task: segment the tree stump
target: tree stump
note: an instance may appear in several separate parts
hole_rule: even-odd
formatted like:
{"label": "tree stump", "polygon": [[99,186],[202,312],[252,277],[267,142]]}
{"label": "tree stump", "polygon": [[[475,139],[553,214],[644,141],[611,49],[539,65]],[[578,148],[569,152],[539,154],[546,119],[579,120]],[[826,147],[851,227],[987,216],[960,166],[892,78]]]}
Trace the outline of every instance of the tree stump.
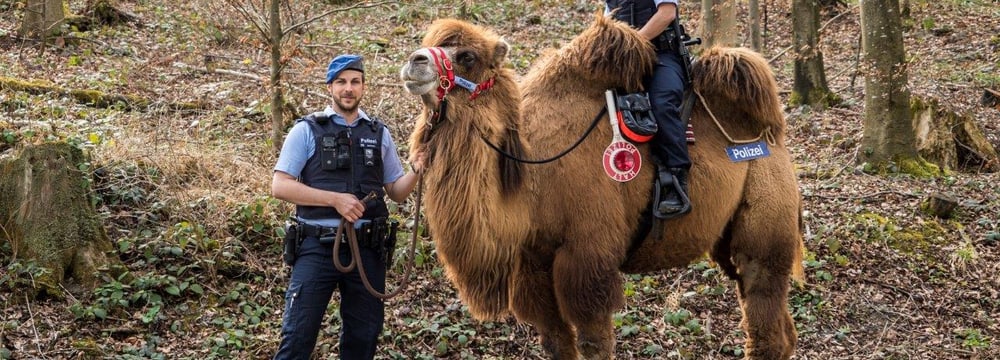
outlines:
{"label": "tree stump", "polygon": [[954,211],[958,205],[958,200],[953,196],[942,193],[934,193],[927,198],[924,203],[924,207],[927,212],[932,215],[942,219],[949,219],[954,215]]}
{"label": "tree stump", "polygon": [[911,97],[911,110],[913,117],[913,124],[917,138],[917,148],[920,156],[946,170],[981,171],[990,172],[1000,170],[1000,165],[997,152],[971,116],[957,113],[942,109],[935,99],[925,99],[915,96]]}
{"label": "tree stump", "polygon": [[985,88],[983,94],[979,102],[984,106],[989,107],[993,107],[1000,110],[1000,91],[993,90],[988,88]]}
{"label": "tree stump", "polygon": [[12,253],[11,261],[33,261],[35,265],[49,270],[44,276],[34,279],[35,289],[26,289],[34,297],[43,294],[58,297],[63,297],[63,287],[71,289],[82,287],[92,289],[98,284],[101,271],[110,270],[115,277],[125,269],[113,251],[113,246],[90,199],[89,175],[80,170],[87,160],[81,150],[64,142],[27,146],[11,156],[0,156],[0,219],[0,240],[9,242]]}

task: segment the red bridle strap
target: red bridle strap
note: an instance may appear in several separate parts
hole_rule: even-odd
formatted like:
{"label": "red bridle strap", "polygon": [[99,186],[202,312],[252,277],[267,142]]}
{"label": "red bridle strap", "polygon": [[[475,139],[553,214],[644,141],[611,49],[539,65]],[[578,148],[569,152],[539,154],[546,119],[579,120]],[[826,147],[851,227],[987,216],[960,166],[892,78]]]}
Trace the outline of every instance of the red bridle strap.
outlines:
{"label": "red bridle strap", "polygon": [[439,78],[439,84],[437,96],[439,101],[443,100],[446,95],[455,87],[455,77],[452,65],[444,49],[437,47],[432,47],[428,49],[438,70]]}

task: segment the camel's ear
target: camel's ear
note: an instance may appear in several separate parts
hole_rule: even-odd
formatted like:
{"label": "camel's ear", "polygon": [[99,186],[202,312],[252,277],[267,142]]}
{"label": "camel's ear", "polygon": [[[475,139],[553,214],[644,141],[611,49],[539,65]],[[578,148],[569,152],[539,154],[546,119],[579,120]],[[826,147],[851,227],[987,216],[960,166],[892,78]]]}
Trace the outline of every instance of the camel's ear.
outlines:
{"label": "camel's ear", "polygon": [[501,38],[497,43],[496,47],[494,50],[494,56],[493,63],[498,65],[502,67],[502,66],[506,61],[506,57],[509,49],[509,45],[505,39]]}

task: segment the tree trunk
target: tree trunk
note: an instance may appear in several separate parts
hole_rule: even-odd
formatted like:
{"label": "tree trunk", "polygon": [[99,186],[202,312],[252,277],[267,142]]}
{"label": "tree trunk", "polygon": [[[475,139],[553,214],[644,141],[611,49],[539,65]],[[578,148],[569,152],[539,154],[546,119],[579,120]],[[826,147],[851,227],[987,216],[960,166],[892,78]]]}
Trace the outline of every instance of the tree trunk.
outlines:
{"label": "tree trunk", "polygon": [[865,75],[865,103],[863,136],[858,161],[869,166],[868,170],[901,169],[904,164],[919,159],[916,148],[916,139],[909,109],[909,100],[910,94],[907,88],[907,71],[905,63],[905,53],[903,45],[898,0],[862,0],[861,6],[862,50],[862,70]]}
{"label": "tree trunk", "polygon": [[89,177],[79,169],[87,162],[81,150],[66,143],[48,143],[27,147],[14,156],[0,159],[0,193],[5,194],[0,199],[0,238],[10,244],[14,260],[28,260],[49,271],[35,280],[36,289],[24,289],[34,296],[43,293],[58,297],[63,296],[62,285],[80,285],[92,290],[99,282],[99,271],[112,270],[116,275],[125,268],[113,253],[113,246],[90,200]]}
{"label": "tree trunk", "polygon": [[704,48],[709,48],[713,46],[736,46],[736,20],[734,0],[702,0],[702,32],[701,37],[704,42]]}
{"label": "tree trunk", "polygon": [[751,38],[751,45],[753,50],[760,52],[762,48],[761,20],[760,13],[760,4],[759,0],[749,0],[749,23]]}
{"label": "tree trunk", "polygon": [[271,55],[271,69],[270,84],[272,92],[271,110],[272,120],[272,126],[271,139],[275,152],[280,152],[284,128],[284,124],[283,111],[285,107],[281,77],[283,66],[281,52],[281,46],[283,38],[280,14],[281,0],[270,0],[269,23]]}
{"label": "tree trunk", "polygon": [[819,108],[824,108],[836,101],[834,96],[829,89],[825,75],[822,53],[819,48],[819,5],[817,0],[792,0],[792,30],[794,61],[794,81],[792,93],[789,101],[793,105],[807,104]]}
{"label": "tree trunk", "polygon": [[60,26],[66,17],[63,0],[26,0],[26,4],[22,21],[20,33],[22,36],[32,38],[47,38],[60,32]]}

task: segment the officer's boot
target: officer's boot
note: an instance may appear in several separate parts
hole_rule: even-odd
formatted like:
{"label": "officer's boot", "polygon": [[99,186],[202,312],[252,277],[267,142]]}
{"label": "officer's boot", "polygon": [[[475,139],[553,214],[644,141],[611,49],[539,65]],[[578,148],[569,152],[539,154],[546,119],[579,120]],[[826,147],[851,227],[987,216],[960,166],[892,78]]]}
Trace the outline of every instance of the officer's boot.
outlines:
{"label": "officer's boot", "polygon": [[687,181],[687,170],[682,168],[669,168],[658,171],[658,180],[659,188],[657,192],[658,196],[658,202],[654,214],[657,218],[667,219],[679,216],[687,213],[691,211],[691,205],[687,193],[688,186]]}

